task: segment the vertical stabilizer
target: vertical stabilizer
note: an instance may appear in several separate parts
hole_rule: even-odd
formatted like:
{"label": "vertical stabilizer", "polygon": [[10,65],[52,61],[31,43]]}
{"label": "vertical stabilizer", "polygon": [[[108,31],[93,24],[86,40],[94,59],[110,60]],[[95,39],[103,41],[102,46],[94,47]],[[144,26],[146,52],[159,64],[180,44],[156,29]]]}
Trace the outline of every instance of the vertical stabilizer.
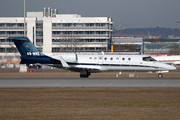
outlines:
{"label": "vertical stabilizer", "polygon": [[27,37],[9,37],[8,39],[13,41],[16,46],[18,50],[22,57],[29,56],[40,56],[40,52],[32,43]]}

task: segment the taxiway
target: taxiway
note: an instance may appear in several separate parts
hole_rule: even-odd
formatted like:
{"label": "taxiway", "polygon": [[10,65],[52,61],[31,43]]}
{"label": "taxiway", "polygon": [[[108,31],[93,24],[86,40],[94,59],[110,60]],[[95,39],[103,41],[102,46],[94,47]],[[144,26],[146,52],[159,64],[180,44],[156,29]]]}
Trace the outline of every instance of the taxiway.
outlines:
{"label": "taxiway", "polygon": [[180,87],[180,79],[178,78],[165,78],[161,79],[151,78],[83,78],[85,79],[79,78],[1,78],[0,81],[0,86],[1,88],[6,87]]}

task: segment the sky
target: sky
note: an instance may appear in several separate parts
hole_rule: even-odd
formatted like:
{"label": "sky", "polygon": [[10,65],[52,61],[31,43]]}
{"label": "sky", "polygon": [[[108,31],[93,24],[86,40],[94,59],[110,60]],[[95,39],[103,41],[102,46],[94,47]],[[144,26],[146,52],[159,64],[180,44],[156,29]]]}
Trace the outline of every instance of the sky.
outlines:
{"label": "sky", "polygon": [[[82,16],[83,17],[109,17],[113,19],[113,24],[116,30],[120,28],[118,25],[121,24],[119,23],[123,24],[122,29],[131,28],[151,28],[155,27],[172,28],[180,28],[180,23],[177,23],[178,20],[180,20],[180,0],[26,0],[26,12],[36,12],[41,11],[43,12],[44,7],[49,7],[53,9],[58,9],[58,13],[61,14],[78,14]],[[24,0],[0,0],[0,17],[23,17],[24,15]]]}

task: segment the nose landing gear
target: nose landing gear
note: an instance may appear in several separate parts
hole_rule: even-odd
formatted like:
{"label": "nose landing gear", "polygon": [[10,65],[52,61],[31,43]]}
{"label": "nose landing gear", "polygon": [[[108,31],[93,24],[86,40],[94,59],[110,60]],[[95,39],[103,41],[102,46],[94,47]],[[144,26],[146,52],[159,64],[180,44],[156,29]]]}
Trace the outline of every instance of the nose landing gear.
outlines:
{"label": "nose landing gear", "polygon": [[162,78],[163,77],[162,73],[159,73],[158,76],[158,78]]}

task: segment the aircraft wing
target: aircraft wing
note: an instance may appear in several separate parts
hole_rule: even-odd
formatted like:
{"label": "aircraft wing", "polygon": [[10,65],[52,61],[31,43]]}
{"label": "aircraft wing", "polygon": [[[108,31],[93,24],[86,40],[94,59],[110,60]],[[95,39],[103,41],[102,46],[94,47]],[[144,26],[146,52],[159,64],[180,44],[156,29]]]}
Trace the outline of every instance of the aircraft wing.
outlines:
{"label": "aircraft wing", "polygon": [[68,68],[70,67],[65,60],[61,57],[59,57],[59,58],[61,62],[63,67]]}

